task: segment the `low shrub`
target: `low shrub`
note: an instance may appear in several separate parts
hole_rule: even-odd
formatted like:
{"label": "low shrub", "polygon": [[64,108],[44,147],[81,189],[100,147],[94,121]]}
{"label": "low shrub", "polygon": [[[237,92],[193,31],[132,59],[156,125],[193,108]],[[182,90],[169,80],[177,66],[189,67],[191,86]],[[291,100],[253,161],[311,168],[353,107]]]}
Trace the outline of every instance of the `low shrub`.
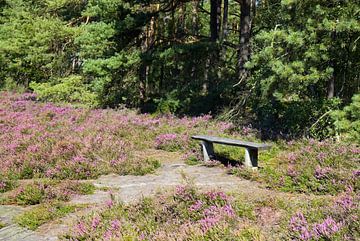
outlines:
{"label": "low shrub", "polygon": [[155,148],[171,152],[182,150],[185,146],[183,145],[185,144],[180,135],[176,134],[160,134],[162,135],[158,135],[155,140]]}
{"label": "low shrub", "polygon": [[13,189],[17,186],[17,182],[14,180],[4,179],[0,179],[0,193],[6,192],[11,190]]}
{"label": "low shrub", "polygon": [[290,238],[294,240],[339,240],[337,241],[346,240],[358,240],[360,237],[359,218],[358,214],[359,210],[359,197],[353,190],[349,189],[337,197],[333,202],[328,205],[321,204],[321,205],[314,216],[314,210],[297,211],[291,218],[288,226]]}

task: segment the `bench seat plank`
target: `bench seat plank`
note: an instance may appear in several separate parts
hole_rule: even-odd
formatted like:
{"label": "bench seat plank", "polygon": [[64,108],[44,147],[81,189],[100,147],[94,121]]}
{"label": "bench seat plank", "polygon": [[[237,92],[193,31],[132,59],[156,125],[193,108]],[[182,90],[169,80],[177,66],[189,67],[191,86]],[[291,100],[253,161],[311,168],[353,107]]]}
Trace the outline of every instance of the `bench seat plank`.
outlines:
{"label": "bench seat plank", "polygon": [[227,145],[239,146],[248,148],[252,149],[256,149],[263,150],[268,149],[272,146],[271,145],[259,143],[249,142],[232,139],[220,137],[216,137],[203,135],[194,135],[196,136],[192,136],[192,139],[205,141],[215,143]]}

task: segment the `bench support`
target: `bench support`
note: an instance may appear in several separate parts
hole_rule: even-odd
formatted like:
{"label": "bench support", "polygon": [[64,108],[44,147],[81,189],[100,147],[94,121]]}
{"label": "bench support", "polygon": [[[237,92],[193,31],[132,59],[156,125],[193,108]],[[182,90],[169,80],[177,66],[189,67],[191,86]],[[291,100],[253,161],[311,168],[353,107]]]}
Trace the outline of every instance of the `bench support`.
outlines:
{"label": "bench support", "polygon": [[246,167],[250,167],[254,169],[257,169],[258,165],[258,150],[256,149],[245,148],[245,159],[244,166]]}
{"label": "bench support", "polygon": [[204,160],[205,162],[209,161],[215,157],[214,151],[213,144],[212,142],[202,141],[201,144],[200,143],[203,153]]}

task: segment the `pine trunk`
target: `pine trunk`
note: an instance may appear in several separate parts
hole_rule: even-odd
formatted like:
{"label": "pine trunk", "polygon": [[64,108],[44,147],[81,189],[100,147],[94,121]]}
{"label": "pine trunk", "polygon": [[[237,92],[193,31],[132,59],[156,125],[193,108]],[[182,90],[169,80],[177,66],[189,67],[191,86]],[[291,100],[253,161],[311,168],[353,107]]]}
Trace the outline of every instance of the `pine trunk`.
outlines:
{"label": "pine trunk", "polygon": [[250,47],[251,25],[251,12],[252,0],[241,0],[241,4],[240,25],[239,46],[238,55],[238,64],[239,80],[240,82],[245,79],[246,79],[248,75],[247,71],[244,66],[247,61],[249,60],[250,54]]}

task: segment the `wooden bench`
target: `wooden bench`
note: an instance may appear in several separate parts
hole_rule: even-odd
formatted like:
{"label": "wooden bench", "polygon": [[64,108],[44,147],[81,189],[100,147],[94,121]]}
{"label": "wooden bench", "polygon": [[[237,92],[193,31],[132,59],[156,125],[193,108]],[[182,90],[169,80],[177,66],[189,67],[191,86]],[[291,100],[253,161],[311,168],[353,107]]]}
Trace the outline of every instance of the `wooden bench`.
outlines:
{"label": "wooden bench", "polygon": [[244,166],[249,167],[256,169],[258,166],[258,151],[268,149],[272,146],[267,144],[249,142],[232,139],[219,137],[200,135],[192,136],[192,139],[201,140],[201,145],[205,162],[215,157],[214,149],[213,147],[213,143],[235,146],[244,147],[245,149],[245,159]]}

